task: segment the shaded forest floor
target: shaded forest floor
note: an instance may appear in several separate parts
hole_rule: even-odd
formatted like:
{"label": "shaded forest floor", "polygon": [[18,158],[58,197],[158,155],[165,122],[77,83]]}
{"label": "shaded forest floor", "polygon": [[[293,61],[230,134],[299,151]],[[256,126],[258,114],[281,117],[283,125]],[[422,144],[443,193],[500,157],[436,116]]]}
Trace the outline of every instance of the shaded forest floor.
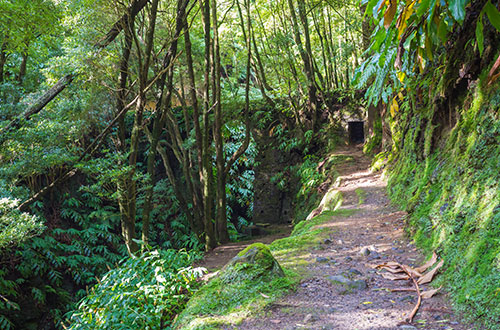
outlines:
{"label": "shaded forest floor", "polygon": [[[471,329],[462,323],[452,311],[446,293],[442,291],[433,297],[423,301],[412,326],[404,322],[414,307],[417,300],[416,292],[390,292],[396,288],[412,288],[412,281],[393,281],[383,278],[381,272],[374,269],[375,265],[392,260],[411,266],[421,265],[426,261],[404,233],[404,219],[406,214],[390,204],[385,192],[386,185],[380,173],[370,173],[370,161],[359,148],[346,148],[336,154],[352,156],[354,160],[336,166],[341,176],[340,187],[344,200],[341,210],[352,210],[351,215],[332,217],[330,221],[320,226],[328,228],[328,234],[321,243],[300,256],[278,258],[279,262],[302,274],[303,278],[296,291],[267,306],[264,312],[243,321],[240,325],[226,327],[230,329],[343,329],[349,330],[418,329],[454,330]],[[249,241],[222,246],[207,255],[203,265],[211,270],[220,268],[243,248],[256,241],[268,243],[288,235],[290,228],[278,228],[278,233]],[[422,290],[431,289],[430,285],[423,285]]]}

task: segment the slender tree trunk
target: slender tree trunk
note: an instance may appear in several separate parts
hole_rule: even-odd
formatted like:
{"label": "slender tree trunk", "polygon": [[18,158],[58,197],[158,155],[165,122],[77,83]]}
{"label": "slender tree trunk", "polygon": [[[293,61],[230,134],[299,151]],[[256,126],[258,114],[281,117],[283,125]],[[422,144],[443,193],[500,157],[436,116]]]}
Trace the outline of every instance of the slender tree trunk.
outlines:
{"label": "slender tree trunk", "polygon": [[202,173],[203,195],[204,214],[205,240],[205,246],[207,250],[213,249],[217,244],[215,236],[213,216],[213,188],[212,183],[213,177],[210,154],[210,122],[209,118],[210,104],[210,76],[211,62],[210,13],[210,4],[209,0],[200,0],[200,4],[202,11],[204,33],[205,49],[204,95],[203,124],[203,145]]}
{"label": "slender tree trunk", "polygon": [[[120,66],[119,86],[117,98],[117,114],[121,113],[125,106],[127,91],[127,83],[129,71],[129,62],[132,45],[132,31],[134,27],[134,23],[133,20],[129,22],[129,26],[123,27],[125,36],[124,41],[124,45],[122,49],[122,56],[120,62]],[[121,224],[122,236],[123,236],[129,252],[137,250],[137,246],[133,240],[135,237],[135,233],[130,233],[129,227],[131,226],[129,218],[123,214],[128,214],[127,197],[127,185],[128,183],[126,177],[120,177],[117,181],[118,202],[122,221]],[[122,155],[126,152],[126,128],[124,119],[125,113],[118,118],[118,131],[117,148]],[[125,164],[121,164],[121,166],[125,166]],[[134,224],[134,231],[135,229],[135,222]]]}
{"label": "slender tree trunk", "polygon": [[292,27],[295,41],[299,49],[299,52],[303,61],[304,69],[308,83],[308,96],[309,108],[308,110],[310,118],[308,118],[309,123],[308,128],[314,132],[316,131],[318,106],[317,89],[317,84],[315,78],[309,32],[304,1],[298,1],[299,15],[303,26],[305,39],[305,49],[301,41],[300,31],[294,5],[293,0],[288,0],[289,7],[292,20]]}
{"label": "slender tree trunk", "polygon": [[[196,93],[196,86],[192,54],[192,50],[188,25],[187,18],[185,18],[184,40],[189,84],[188,91],[189,96],[193,110],[193,123],[195,132],[197,168],[198,174],[196,175],[192,174],[193,184],[193,204],[195,215],[195,223],[201,223],[203,227],[204,204],[203,195],[201,189],[201,184],[203,181],[203,136],[200,124],[200,111],[198,99]],[[206,240],[203,236],[202,241]]]}
{"label": "slender tree trunk", "polygon": [[213,80],[214,91],[213,89],[215,118],[214,125],[214,137],[216,152],[217,182],[216,187],[216,236],[221,244],[229,242],[229,236],[227,228],[226,205],[226,193],[225,188],[226,184],[225,171],[225,158],[222,134],[223,119],[222,116],[221,91],[221,76],[220,49],[218,32],[217,9],[217,0],[212,0],[211,12],[213,33],[213,59],[212,63],[213,67]]}
{"label": "slender tree trunk", "polygon": [[[153,0],[151,4],[149,23],[146,38],[146,43],[143,60],[139,55],[139,94],[130,141],[130,145],[128,161],[129,169],[125,179],[126,186],[126,190],[123,195],[125,199],[123,203],[125,207],[125,212],[121,213],[123,233],[129,254],[134,254],[138,251],[138,247],[134,240],[136,237],[135,227],[136,219],[136,211],[137,183],[134,177],[136,172],[137,161],[139,152],[139,142],[141,135],[143,120],[143,116],[146,100],[146,89],[148,81],[148,75],[149,67],[153,45],[153,40],[156,22],[156,17],[158,6],[158,0]],[[135,37],[139,53],[140,55],[139,43]]]}
{"label": "slender tree trunk", "polygon": [[22,59],[19,70],[19,73],[17,79],[20,85],[22,83],[26,74],[27,65],[28,57],[28,46],[26,46],[26,48],[22,51],[21,55]]}
{"label": "slender tree trunk", "polygon": [[3,41],[0,47],[0,82],[1,84],[4,80],[4,71],[5,65],[7,61],[7,56],[6,52],[7,44],[7,37],[5,36]]}

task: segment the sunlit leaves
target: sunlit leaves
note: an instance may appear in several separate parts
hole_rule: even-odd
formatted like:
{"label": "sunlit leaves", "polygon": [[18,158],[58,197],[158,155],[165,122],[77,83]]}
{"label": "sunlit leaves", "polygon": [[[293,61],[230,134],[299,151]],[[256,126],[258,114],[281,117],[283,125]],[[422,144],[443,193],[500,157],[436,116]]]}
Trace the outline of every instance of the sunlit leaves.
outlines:
{"label": "sunlit leaves", "polygon": [[20,201],[7,198],[0,198],[0,251],[10,245],[17,244],[39,233],[44,229],[43,225],[38,217],[15,210]]}
{"label": "sunlit leaves", "polygon": [[107,273],[92,290],[90,294],[80,302],[79,309],[70,315],[71,329],[137,329],[163,329],[167,327],[186,302],[186,298],[191,294],[196,287],[196,279],[203,274],[203,269],[190,267],[191,263],[198,258],[196,254],[190,254],[183,251],[168,250],[147,252],[142,257],[126,259],[118,268]]}

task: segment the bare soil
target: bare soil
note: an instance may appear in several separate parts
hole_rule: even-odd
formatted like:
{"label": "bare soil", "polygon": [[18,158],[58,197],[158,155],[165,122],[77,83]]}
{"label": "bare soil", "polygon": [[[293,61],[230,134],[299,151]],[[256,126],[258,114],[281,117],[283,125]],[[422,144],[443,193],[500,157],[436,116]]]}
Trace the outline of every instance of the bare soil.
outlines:
{"label": "bare soil", "polygon": [[[382,272],[373,268],[377,264],[392,260],[411,266],[418,266],[425,262],[424,256],[417,250],[404,231],[406,214],[390,203],[385,192],[386,184],[379,173],[373,173],[369,171],[370,160],[362,154],[360,148],[349,148],[338,153],[353,157],[355,161],[346,163],[336,167],[342,176],[340,188],[344,196],[343,209],[353,209],[357,210],[353,215],[345,217],[332,217],[331,221],[325,225],[332,229],[328,238],[317,248],[311,250],[308,262],[305,266],[308,273],[295,292],[274,303],[263,313],[246,320],[240,325],[227,329],[260,329],[264,330],[301,329],[377,330],[404,329],[466,330],[471,328],[462,323],[452,310],[446,292],[442,291],[430,299],[423,300],[420,308],[411,325],[404,322],[415,306],[417,298],[416,292],[390,292],[396,288],[414,288],[411,281],[392,281],[382,277]],[[252,242],[221,247],[206,257],[206,267],[219,268],[239,251]],[[352,281],[358,280],[366,282],[366,288],[350,288],[331,280],[331,276],[342,276]],[[366,196],[364,202],[360,205],[356,189],[362,189]],[[375,251],[367,255],[359,253],[365,246]],[[268,243],[279,237],[270,236],[260,240]],[[422,290],[433,288],[428,285],[423,285]]]}

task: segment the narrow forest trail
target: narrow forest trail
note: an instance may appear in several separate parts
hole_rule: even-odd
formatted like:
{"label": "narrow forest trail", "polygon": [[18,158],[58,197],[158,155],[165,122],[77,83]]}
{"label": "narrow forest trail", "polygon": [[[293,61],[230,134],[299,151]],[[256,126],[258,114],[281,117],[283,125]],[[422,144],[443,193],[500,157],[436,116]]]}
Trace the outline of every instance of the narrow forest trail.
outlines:
{"label": "narrow forest trail", "polygon": [[[380,173],[373,173],[369,171],[370,160],[357,148],[346,148],[338,153],[353,157],[354,161],[342,164],[337,169],[343,178],[339,187],[344,197],[343,209],[357,210],[351,215],[346,217],[338,216],[332,217],[331,221],[323,225],[330,228],[329,239],[325,239],[320,246],[311,250],[307,255],[307,263],[304,267],[305,279],[301,281],[296,292],[286,296],[269,306],[263,314],[246,320],[238,326],[227,329],[343,329],[347,330],[418,329],[430,329],[451,330],[470,329],[465,325],[461,324],[453,313],[444,293],[440,293],[430,299],[424,300],[414,320],[414,325],[408,325],[403,322],[414,307],[417,300],[415,292],[390,292],[391,288],[412,287],[411,281],[393,281],[385,279],[372,266],[386,261],[393,260],[412,266],[421,265],[424,259],[404,233],[404,213],[391,206],[385,192],[386,185]],[[335,279],[357,281],[359,288],[352,289],[331,280]],[[367,255],[359,252],[368,246],[373,251]],[[293,264],[293,260],[286,260],[288,264]]]}

